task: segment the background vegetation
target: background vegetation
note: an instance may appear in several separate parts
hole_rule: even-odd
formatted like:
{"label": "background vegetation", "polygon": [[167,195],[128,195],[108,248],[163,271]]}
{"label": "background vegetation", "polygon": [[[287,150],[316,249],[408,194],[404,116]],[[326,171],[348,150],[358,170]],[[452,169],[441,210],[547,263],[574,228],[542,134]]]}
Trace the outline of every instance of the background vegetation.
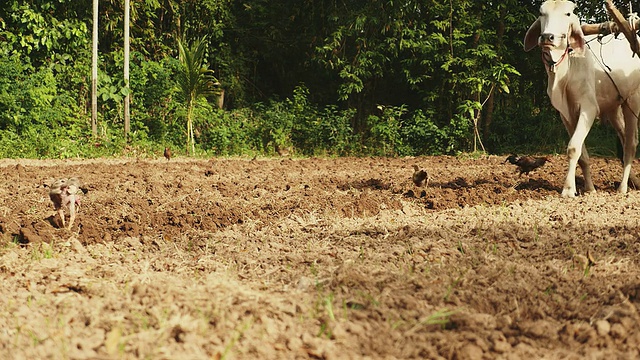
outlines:
{"label": "background vegetation", "polygon": [[[525,31],[536,18],[541,1],[432,0],[356,0],[345,2],[322,0],[149,0],[132,2],[131,135],[127,144],[123,138],[123,1],[100,0],[100,37],[98,137],[92,137],[90,124],[91,2],[70,0],[7,0],[0,3],[0,157],[32,157],[55,158],[158,154],[167,145],[176,153],[187,153],[187,111],[179,83],[181,67],[178,40],[205,39],[204,62],[220,84],[218,93],[209,92],[193,106],[193,134],[198,155],[273,155],[277,148],[288,148],[298,155],[398,155],[453,154],[480,149],[480,139],[489,153],[564,152],[567,138],[558,116],[546,97],[546,77],[538,56],[521,50]],[[613,154],[613,135],[597,126],[589,141],[598,153]],[[603,20],[602,1],[579,1],[583,19]],[[218,94],[224,92],[221,109]]]}

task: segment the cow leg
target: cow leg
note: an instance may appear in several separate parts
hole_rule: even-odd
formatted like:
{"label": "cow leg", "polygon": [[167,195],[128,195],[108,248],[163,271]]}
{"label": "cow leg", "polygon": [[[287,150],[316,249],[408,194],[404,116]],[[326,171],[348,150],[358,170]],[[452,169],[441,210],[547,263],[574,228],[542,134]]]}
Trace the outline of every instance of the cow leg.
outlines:
{"label": "cow leg", "polygon": [[565,182],[562,193],[562,197],[575,197],[577,192],[575,180],[576,168],[579,161],[585,180],[586,191],[590,192],[595,191],[592,181],[591,176],[588,154],[585,150],[584,142],[592,126],[596,113],[595,109],[584,108],[584,105],[582,106],[578,120],[573,129],[571,124],[564,115],[563,121],[571,136],[567,150],[567,154],[569,162],[569,166]]}
{"label": "cow leg", "polygon": [[628,192],[628,184],[631,174],[631,166],[634,159],[638,142],[638,120],[636,117],[637,111],[638,105],[632,108],[632,104],[628,102],[623,106],[624,122],[623,160],[623,176],[617,192],[624,194]]}
{"label": "cow leg", "polygon": [[591,192],[595,192],[595,188],[592,179],[590,168],[590,158],[585,144],[583,144],[582,151],[580,158],[578,159],[578,163],[581,168],[583,175],[585,183],[585,192],[587,193]]}
{"label": "cow leg", "polygon": [[[640,189],[640,180],[633,171],[633,169],[632,168],[629,175],[629,179],[628,183],[632,188],[637,190]],[[624,151],[623,146],[621,141],[617,144],[620,148],[618,157],[624,169]],[[635,149],[633,157],[635,158]],[[633,163],[633,158],[632,161]]]}
{"label": "cow leg", "polygon": [[632,184],[634,189],[640,189],[640,180],[633,171],[631,171],[629,177],[630,184]]}
{"label": "cow leg", "polygon": [[[623,167],[623,172],[624,170],[624,134],[619,132],[618,136],[618,140],[616,143],[616,155],[620,162]],[[629,178],[629,186],[631,186],[635,189],[640,189],[640,180],[633,171],[630,171]]]}
{"label": "cow leg", "polygon": [[[567,176],[564,185],[562,193],[562,197],[574,197],[576,193],[575,176],[575,162],[572,167],[571,158],[573,154],[569,153],[569,149],[567,149],[567,153],[569,160],[569,166]],[[560,113],[562,121],[567,131],[572,138],[575,131],[575,124],[569,121],[569,117],[566,117],[564,114]]]}
{"label": "cow leg", "polygon": [[[618,139],[616,142],[616,156],[619,160],[623,168],[623,176],[624,178],[625,158],[624,156],[625,152],[625,140],[627,136],[625,130],[626,128],[627,116],[631,116],[630,126],[635,127],[634,123],[638,122],[637,121],[634,115],[629,113],[624,114],[620,106],[615,112],[611,112],[607,114],[602,114],[601,117],[604,123],[609,122],[617,133]],[[628,186],[632,186],[636,189],[640,189],[640,179],[631,171],[629,171],[629,179],[627,182]],[[622,106],[626,107],[629,105],[625,104]],[[633,157],[635,157],[635,149],[634,153]]]}

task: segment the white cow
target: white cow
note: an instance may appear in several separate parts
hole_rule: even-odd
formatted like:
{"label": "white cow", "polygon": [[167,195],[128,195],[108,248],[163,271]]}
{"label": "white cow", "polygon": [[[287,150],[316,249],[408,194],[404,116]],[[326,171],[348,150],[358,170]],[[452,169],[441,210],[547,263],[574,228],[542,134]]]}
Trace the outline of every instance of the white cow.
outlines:
{"label": "white cow", "polygon": [[596,117],[600,117],[605,122],[609,122],[616,130],[623,146],[623,175],[618,191],[626,194],[630,176],[635,183],[637,179],[631,172],[631,166],[638,142],[638,117],[640,113],[640,58],[634,57],[627,39],[621,36],[618,40],[612,34],[599,39],[595,36],[584,37],[578,17],[573,13],[575,5],[572,1],[556,0],[547,0],[541,5],[539,18],[532,24],[525,35],[524,44],[525,52],[539,45],[542,51],[542,60],[548,73],[548,83],[547,92],[554,107],[559,111],[564,124],[571,137],[567,149],[569,167],[562,193],[562,197],[576,197],[575,173],[577,163],[581,167],[585,181],[585,192],[595,191],[591,176],[588,153],[584,144],[585,139]]}

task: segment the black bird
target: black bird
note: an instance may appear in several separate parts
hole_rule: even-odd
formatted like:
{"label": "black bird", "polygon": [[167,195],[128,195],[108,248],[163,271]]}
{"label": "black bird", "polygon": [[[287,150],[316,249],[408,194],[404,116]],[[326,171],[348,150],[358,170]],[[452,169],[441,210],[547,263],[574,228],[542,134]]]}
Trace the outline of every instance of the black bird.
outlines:
{"label": "black bird", "polygon": [[418,165],[413,165],[414,171],[412,178],[413,183],[418,187],[421,187],[428,183],[428,179],[429,179],[428,173],[424,170],[420,169]]}
{"label": "black bird", "polygon": [[544,165],[549,159],[548,157],[544,157],[518,156],[513,154],[508,157],[505,161],[517,166],[519,171],[520,175],[524,174],[528,174],[532,171]]}

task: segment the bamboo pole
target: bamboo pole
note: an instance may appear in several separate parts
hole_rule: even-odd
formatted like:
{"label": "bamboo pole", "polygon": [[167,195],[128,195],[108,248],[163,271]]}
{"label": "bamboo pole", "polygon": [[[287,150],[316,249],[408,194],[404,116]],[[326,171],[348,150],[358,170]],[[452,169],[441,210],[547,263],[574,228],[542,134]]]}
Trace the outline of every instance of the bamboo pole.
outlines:
{"label": "bamboo pole", "polygon": [[130,91],[129,78],[130,36],[129,29],[130,31],[130,0],[125,0],[124,17],[125,17],[124,22],[124,84],[127,91],[124,100],[124,131],[125,141],[128,142],[128,138],[130,130]]}
{"label": "bamboo pole", "polygon": [[97,89],[98,57],[98,0],[93,0],[93,18],[92,41],[92,63],[91,108],[91,123],[92,133],[93,137],[97,137]]}
{"label": "bamboo pole", "polygon": [[592,24],[582,24],[581,27],[582,30],[585,35],[600,35],[619,34],[618,25],[612,21],[607,22]]}
{"label": "bamboo pole", "polygon": [[[620,25],[614,21],[609,21],[605,22],[592,24],[582,24],[581,27],[582,30],[585,35],[606,35],[613,34],[617,35],[624,32],[620,29]],[[634,22],[636,28],[640,27],[640,19]],[[628,25],[627,20],[622,20],[624,24]]]}

